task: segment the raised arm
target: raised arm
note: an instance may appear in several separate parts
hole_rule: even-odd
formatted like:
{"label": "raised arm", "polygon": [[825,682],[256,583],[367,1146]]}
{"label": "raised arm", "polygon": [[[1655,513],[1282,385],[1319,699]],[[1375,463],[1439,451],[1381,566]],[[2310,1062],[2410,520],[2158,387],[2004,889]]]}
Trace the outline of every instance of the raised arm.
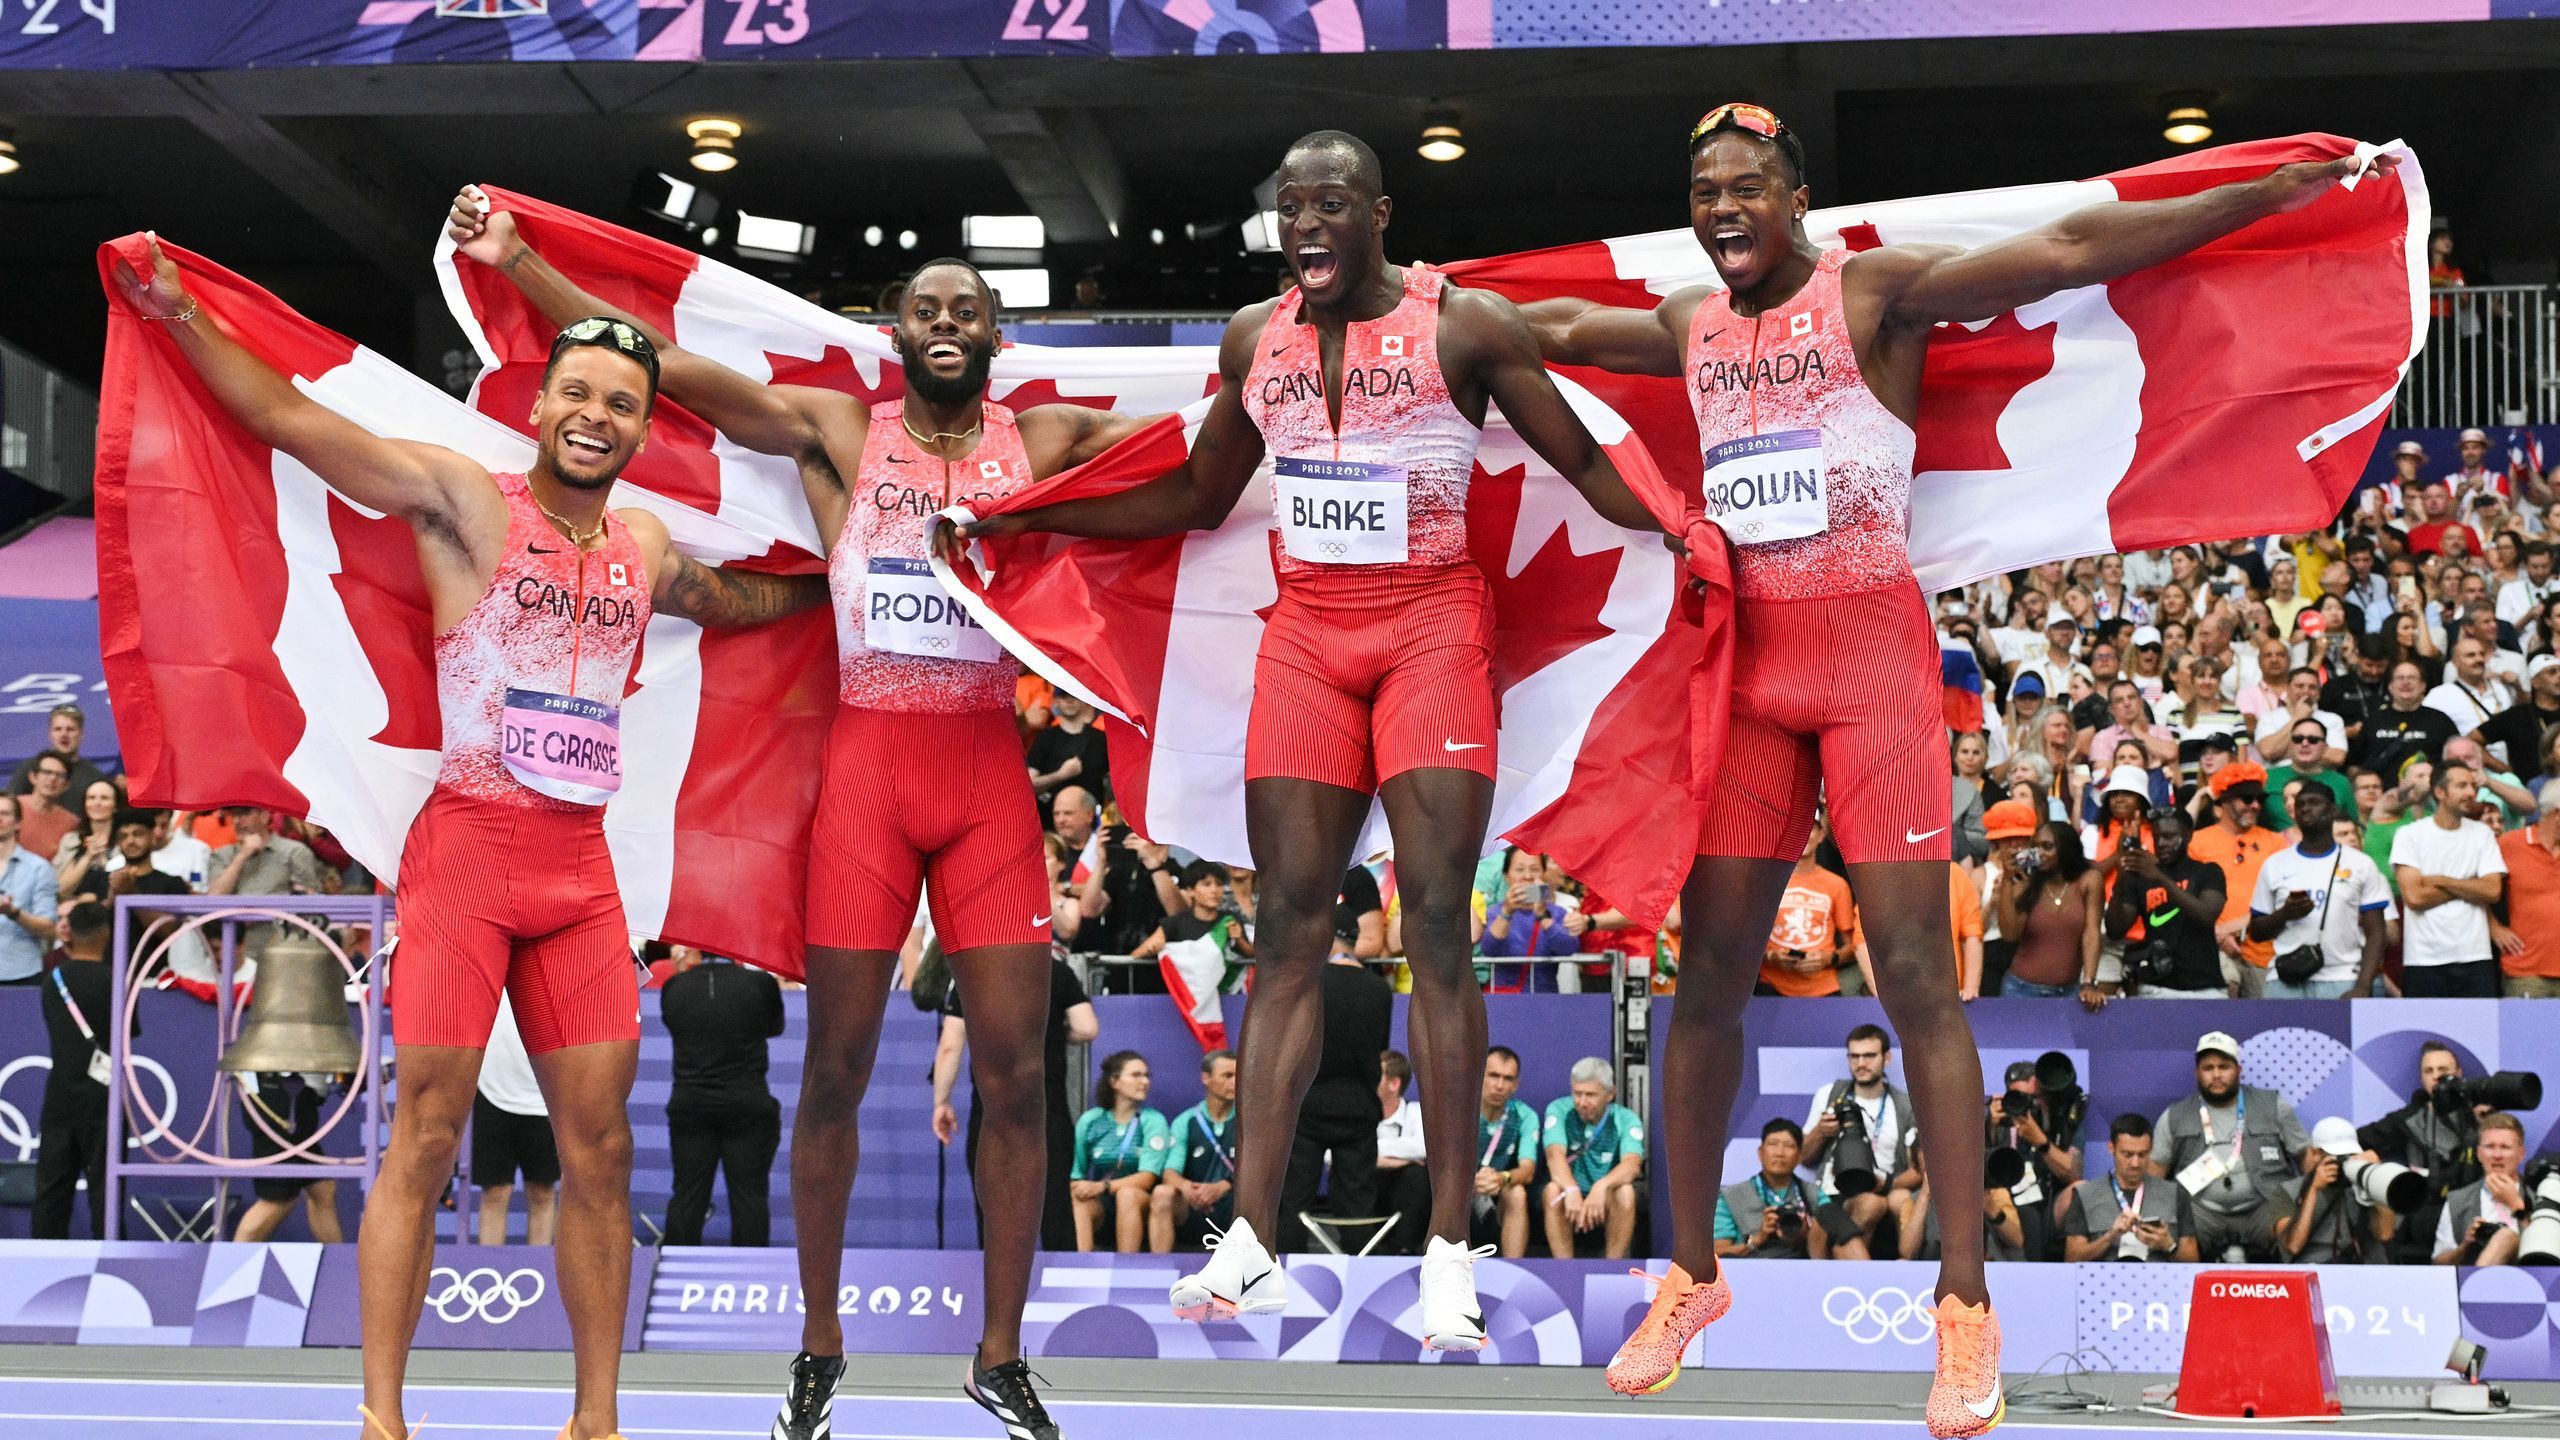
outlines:
{"label": "raised arm", "polygon": [[1577,297],[1559,297],[1519,306],[1519,313],[1528,326],[1539,354],[1550,363],[1594,366],[1614,373],[1673,376],[1683,373],[1687,332],[1698,305],[1708,292],[1703,286],[1678,291],[1650,311],[1612,306]]}
{"label": "raised arm", "polygon": [[459,556],[469,559],[468,522],[504,514],[487,471],[464,456],[438,446],[379,437],[316,402],[238,342],[187,291],[178,268],[154,237],[149,242],[154,273],[146,282],[119,259],[114,268],[130,302],[143,317],[167,324],[182,352],[223,407],[262,443],[290,455],[351,501],[408,520],[421,535],[449,540]]}
{"label": "raised arm", "polygon": [[2010,238],[1969,251],[1937,246],[1893,246],[1859,255],[1850,263],[1878,285],[1887,323],[1905,327],[1984,320],[2061,291],[2097,284],[2174,259],[2266,217],[2303,208],[2364,166],[2387,175],[2398,159],[2385,153],[2366,161],[2353,156],[2287,165],[2254,180],[2236,181],[2183,197],[2097,203]]}
{"label": "raised arm", "polygon": [[[1522,438],[1610,522],[1635,531],[1662,531],[1665,527],[1625,483],[1614,462],[1563,397],[1541,359],[1539,347],[1520,309],[1492,292],[1459,288],[1448,291],[1443,303],[1443,324],[1461,341],[1451,379],[1478,384]],[[1444,345],[1444,362],[1452,356]]]}
{"label": "raised arm", "polygon": [[1268,304],[1249,307],[1235,316],[1223,337],[1220,356],[1220,387],[1185,462],[1157,478],[1110,495],[1070,500],[972,522],[954,532],[937,526],[935,542],[948,558],[969,540],[1025,533],[1052,533],[1089,538],[1135,540],[1217,527],[1231,512],[1265,453],[1261,435],[1240,400],[1251,368],[1252,350],[1268,312]]}
{"label": "raised arm", "polygon": [[488,199],[477,187],[467,187],[457,195],[448,219],[448,233],[464,256],[499,271],[556,328],[593,315],[613,316],[639,328],[659,351],[661,390],[708,421],[732,442],[759,453],[796,458],[824,455],[820,439],[831,422],[867,425],[868,408],[856,397],[830,390],[763,383],[681,346],[636,315],[579,287],[522,240],[512,213],[490,211]]}
{"label": "raised arm", "polygon": [[651,578],[651,603],[655,612],[680,616],[711,628],[735,628],[762,624],[828,602],[827,580],[823,575],[773,575],[705,565],[675,548],[662,521],[645,510],[627,510],[619,512],[630,528]]}

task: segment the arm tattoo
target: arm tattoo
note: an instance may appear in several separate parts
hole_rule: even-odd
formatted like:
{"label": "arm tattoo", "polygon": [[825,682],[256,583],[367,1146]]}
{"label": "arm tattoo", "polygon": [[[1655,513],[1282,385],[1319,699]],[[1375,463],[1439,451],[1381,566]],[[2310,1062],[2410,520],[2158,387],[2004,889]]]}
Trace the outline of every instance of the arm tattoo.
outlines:
{"label": "arm tattoo", "polygon": [[736,571],[704,565],[690,557],[670,552],[676,565],[652,602],[657,611],[687,618],[709,627],[743,627],[769,622],[826,602],[827,593],[825,576],[783,576]]}

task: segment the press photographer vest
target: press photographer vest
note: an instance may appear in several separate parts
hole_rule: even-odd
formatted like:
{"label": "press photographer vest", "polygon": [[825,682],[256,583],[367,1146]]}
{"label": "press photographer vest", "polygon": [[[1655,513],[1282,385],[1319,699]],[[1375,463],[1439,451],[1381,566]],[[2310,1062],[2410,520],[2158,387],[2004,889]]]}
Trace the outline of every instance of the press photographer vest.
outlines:
{"label": "press photographer vest", "polygon": [[[2089,1234],[2100,1234],[2113,1224],[2123,1210],[2114,1179],[2110,1177],[2084,1182],[2080,1189],[2080,1203]],[[2147,1180],[2139,1192],[2138,1221],[2162,1224],[2175,1232],[2177,1188],[2174,1180],[2154,1177]],[[2171,1252],[2147,1251],[2148,1259],[2167,1260]],[[2105,1261],[2127,1260],[2120,1252],[2098,1257]]]}
{"label": "press photographer vest", "polygon": [[[1747,1243],[1759,1234],[1764,1215],[1771,1207],[1763,1201],[1753,1175],[1738,1183],[1722,1187],[1721,1193],[1743,1241]],[[1791,1248],[1782,1240],[1755,1252],[1757,1256],[1772,1258],[1788,1256],[1809,1259],[1809,1229],[1807,1238],[1800,1238]],[[1796,1201],[1805,1212],[1807,1227],[1818,1224],[1810,1215],[1814,1201],[1801,1177],[1790,1177]]]}
{"label": "press photographer vest", "polygon": [[[1904,1134],[1916,1125],[1916,1114],[1906,1093],[1888,1081],[1884,1089],[1890,1106],[1885,1116],[1892,1122],[1888,1146],[1877,1146],[1880,1188],[1908,1165]],[[1836,1138],[1824,1151],[1819,1179],[1821,1193],[1833,1195],[1833,1153],[1837,1147]],[[1826,1111],[1852,1090],[1853,1082],[1845,1079],[1832,1082],[1824,1094],[1822,1108]],[[1871,1132],[1868,1143],[1876,1146],[1876,1136]]]}
{"label": "press photographer vest", "polygon": [[[2280,1193],[2284,1183],[2299,1174],[2299,1166],[2286,1158],[2277,1108],[2285,1102],[2277,1091],[2243,1085],[2237,1090],[2242,1102],[2241,1133],[2238,1162],[2251,1176],[2260,1203]],[[2205,1151],[2202,1096],[2191,1092],[2167,1109],[2161,1134],[2155,1140],[2164,1153],[2163,1166],[2173,1178]],[[2197,1206],[2232,1214],[2228,1206],[2217,1203],[2220,1181],[2193,1197]],[[2229,1141],[2217,1133],[2213,1147],[2221,1152]]]}

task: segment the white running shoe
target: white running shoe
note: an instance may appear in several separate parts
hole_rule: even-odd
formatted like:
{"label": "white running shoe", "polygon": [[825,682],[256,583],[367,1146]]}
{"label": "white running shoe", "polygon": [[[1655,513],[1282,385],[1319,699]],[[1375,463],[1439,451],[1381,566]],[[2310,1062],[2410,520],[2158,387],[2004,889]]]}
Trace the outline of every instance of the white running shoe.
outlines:
{"label": "white running shoe", "polygon": [[1429,1242],[1420,1269],[1420,1301],[1423,1319],[1423,1344],[1428,1351],[1477,1352],[1485,1347],[1486,1339],[1473,1271],[1475,1260],[1497,1254],[1496,1247],[1473,1248],[1435,1236]]}
{"label": "white running shoe", "polygon": [[1211,1256],[1200,1271],[1182,1277],[1170,1289],[1169,1298],[1176,1317],[1194,1322],[1231,1319],[1240,1314],[1274,1313],[1285,1309],[1289,1298],[1288,1285],[1279,1263],[1255,1235],[1249,1223],[1241,1218],[1221,1233],[1212,1225],[1210,1238],[1205,1242]]}

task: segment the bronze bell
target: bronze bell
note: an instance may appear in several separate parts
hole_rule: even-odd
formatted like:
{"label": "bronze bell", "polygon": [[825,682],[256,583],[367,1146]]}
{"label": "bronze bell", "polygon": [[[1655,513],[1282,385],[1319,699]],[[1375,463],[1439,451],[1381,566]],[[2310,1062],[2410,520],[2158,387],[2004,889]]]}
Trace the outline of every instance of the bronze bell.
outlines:
{"label": "bronze bell", "polygon": [[362,1068],[360,1041],[344,997],[346,973],[338,957],[307,934],[280,929],[260,953],[251,1001],[239,1038],[222,1054],[217,1067],[224,1072],[349,1074]]}

